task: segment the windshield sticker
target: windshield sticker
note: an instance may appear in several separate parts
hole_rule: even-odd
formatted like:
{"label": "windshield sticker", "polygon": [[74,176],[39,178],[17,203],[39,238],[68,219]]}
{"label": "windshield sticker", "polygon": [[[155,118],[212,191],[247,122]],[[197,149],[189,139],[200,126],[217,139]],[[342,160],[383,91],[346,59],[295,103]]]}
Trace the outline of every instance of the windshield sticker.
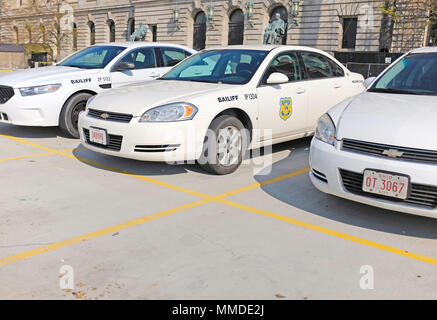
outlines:
{"label": "windshield sticker", "polygon": [[90,78],[82,78],[84,79],[79,79],[71,80],[72,85],[73,84],[77,84],[90,83],[92,79]]}
{"label": "windshield sticker", "polygon": [[231,96],[219,97],[217,98],[219,103],[226,102],[237,101],[238,99],[238,95],[233,95],[235,96]]}

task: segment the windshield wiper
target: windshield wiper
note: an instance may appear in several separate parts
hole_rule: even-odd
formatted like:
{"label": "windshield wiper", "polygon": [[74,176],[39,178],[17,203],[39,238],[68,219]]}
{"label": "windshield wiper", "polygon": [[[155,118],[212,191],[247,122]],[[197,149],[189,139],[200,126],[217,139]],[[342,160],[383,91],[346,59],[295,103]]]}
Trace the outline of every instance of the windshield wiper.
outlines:
{"label": "windshield wiper", "polygon": [[80,68],[80,69],[83,67],[76,65],[70,65],[66,64],[68,65],[61,65],[59,66],[71,67],[76,68]]}
{"label": "windshield wiper", "polygon": [[399,89],[385,88],[371,88],[373,89],[369,89],[368,92],[384,93],[401,94],[422,95],[420,93],[413,91],[403,90]]}

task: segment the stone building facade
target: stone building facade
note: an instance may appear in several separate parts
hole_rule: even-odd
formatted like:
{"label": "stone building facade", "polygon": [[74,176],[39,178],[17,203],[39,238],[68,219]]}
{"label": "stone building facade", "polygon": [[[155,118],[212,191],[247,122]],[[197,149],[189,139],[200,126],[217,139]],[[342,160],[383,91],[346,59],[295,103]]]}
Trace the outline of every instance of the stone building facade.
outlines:
{"label": "stone building facade", "polygon": [[[284,43],[292,45],[302,45],[316,47],[329,52],[338,51],[381,51],[381,28],[384,17],[382,10],[384,0],[300,0],[300,9],[297,17],[298,25],[293,23],[294,17],[291,16],[293,1],[289,0],[67,0],[1,0],[0,43],[44,43],[50,35],[45,33],[53,23],[55,6],[37,11],[39,1],[59,2],[63,4],[60,9],[65,15],[60,19],[64,25],[70,25],[71,29],[66,30],[60,46],[51,46],[54,51],[60,51],[58,56],[55,52],[52,57],[62,57],[77,49],[81,49],[94,43],[98,44],[113,41],[126,41],[133,30],[139,27],[140,23],[148,26],[147,41],[171,42],[200,48],[235,43],[258,44],[263,42],[264,31],[275,13],[280,13],[283,20],[287,20],[289,26]],[[404,44],[399,45],[400,40],[399,33],[406,30],[399,27],[394,29],[392,48],[386,50],[400,51],[427,44],[427,32],[426,25],[416,25],[402,40]]]}

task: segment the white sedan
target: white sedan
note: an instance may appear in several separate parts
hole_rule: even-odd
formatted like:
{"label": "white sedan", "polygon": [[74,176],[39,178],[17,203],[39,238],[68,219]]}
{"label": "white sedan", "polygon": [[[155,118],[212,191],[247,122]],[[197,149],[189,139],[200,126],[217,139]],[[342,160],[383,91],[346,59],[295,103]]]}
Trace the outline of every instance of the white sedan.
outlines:
{"label": "white sedan", "polygon": [[175,162],[196,160],[205,169],[216,174],[227,174],[237,169],[246,150],[302,137],[312,134],[319,117],[337,103],[364,90],[362,75],[352,73],[332,57],[322,51],[306,47],[280,46],[233,46],[205,50],[183,61],[161,78],[145,84],[106,91],[89,101],[86,112],[80,113],[79,124],[81,138],[85,147],[98,152],[116,156],[141,160]]}
{"label": "white sedan", "polygon": [[312,142],[310,154],[311,178],[314,185],[323,192],[366,204],[397,211],[433,217],[437,217],[437,133],[436,129],[437,109],[437,48],[421,48],[413,51],[402,57],[376,79],[366,79],[369,89],[364,93],[341,103],[322,116],[318,124],[315,137]]}
{"label": "white sedan", "polygon": [[157,78],[165,73],[182,60],[196,52],[195,50],[175,44],[138,42],[120,42],[91,46],[68,57],[55,66],[32,69],[22,70],[0,76],[0,122],[16,125],[31,126],[58,126],[68,135],[78,138],[77,122],[79,113],[85,109],[87,99],[99,92],[129,84]]}

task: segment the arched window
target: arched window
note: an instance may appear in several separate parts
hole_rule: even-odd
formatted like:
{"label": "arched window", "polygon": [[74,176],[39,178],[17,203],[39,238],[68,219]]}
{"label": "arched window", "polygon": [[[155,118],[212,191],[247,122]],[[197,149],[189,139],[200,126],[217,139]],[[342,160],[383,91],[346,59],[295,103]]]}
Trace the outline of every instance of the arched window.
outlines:
{"label": "arched window", "polygon": [[19,32],[17,27],[15,25],[13,28],[15,35],[17,45],[18,43],[19,45]]}
{"label": "arched window", "polygon": [[95,25],[94,23],[90,21],[88,24],[89,25],[90,37],[90,45],[94,45],[95,43],[95,37],[96,39],[95,32]]}
{"label": "arched window", "polygon": [[205,48],[206,40],[206,23],[207,21],[206,14],[202,11],[198,13],[197,14],[194,19],[194,23],[193,44],[193,48],[196,50],[201,50]]}
{"label": "arched window", "polygon": [[108,20],[109,32],[109,42],[115,42],[115,24],[113,20]]}
{"label": "arched window", "polygon": [[270,23],[274,20],[276,19],[276,15],[279,14],[281,19],[284,21],[285,21],[286,27],[285,29],[285,33],[283,37],[282,44],[285,45],[286,43],[287,38],[288,22],[288,13],[286,8],[282,6],[278,6],[273,10],[272,11],[270,15]]}
{"label": "arched window", "polygon": [[72,37],[73,43],[73,50],[77,50],[77,42],[78,32],[76,23],[73,23]]}
{"label": "arched window", "polygon": [[236,45],[243,44],[244,34],[244,15],[242,10],[240,9],[236,9],[231,13],[229,23],[228,44],[231,45]]}
{"label": "arched window", "polygon": [[130,37],[135,31],[135,20],[134,18],[130,18],[128,21],[127,32],[127,39],[128,41]]}

